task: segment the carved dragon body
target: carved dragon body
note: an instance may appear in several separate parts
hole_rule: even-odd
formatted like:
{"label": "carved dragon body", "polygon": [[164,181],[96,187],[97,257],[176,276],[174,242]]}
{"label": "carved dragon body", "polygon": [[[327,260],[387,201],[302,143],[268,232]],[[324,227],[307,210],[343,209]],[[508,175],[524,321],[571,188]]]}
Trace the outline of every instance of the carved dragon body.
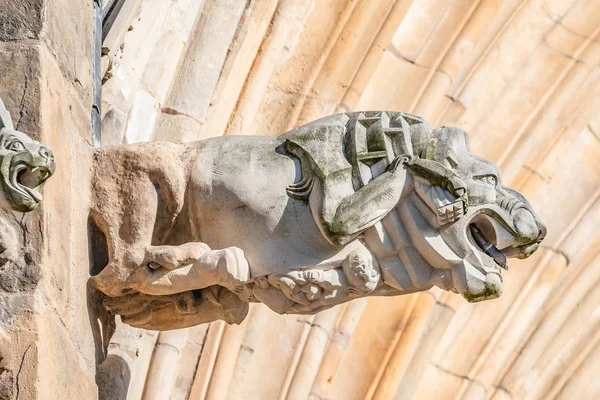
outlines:
{"label": "carved dragon body", "polygon": [[152,143],[99,150],[96,154],[95,203],[91,213],[92,220],[106,239],[107,263],[92,280],[107,295],[106,306],[132,325],[156,329],[173,329],[218,319],[239,323],[245,317],[248,302],[261,301],[278,313],[314,313],[355,298],[370,295],[397,295],[426,290],[434,286],[462,293],[470,302],[498,297],[502,291],[501,267],[506,267],[506,257],[527,257],[537,248],[546,230],[521,194],[502,186],[497,166],[470,153],[466,133],[456,128],[431,129],[427,122],[413,115],[388,112],[338,114],[307,124],[278,137],[243,136],[215,138],[191,144]]}

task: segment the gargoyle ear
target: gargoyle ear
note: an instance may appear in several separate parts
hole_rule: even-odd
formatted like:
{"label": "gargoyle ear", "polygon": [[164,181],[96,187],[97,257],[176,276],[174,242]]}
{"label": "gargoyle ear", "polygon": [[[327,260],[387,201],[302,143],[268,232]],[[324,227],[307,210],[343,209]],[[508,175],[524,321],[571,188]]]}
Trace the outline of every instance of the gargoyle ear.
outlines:
{"label": "gargoyle ear", "polygon": [[0,130],[4,129],[5,128],[10,130],[14,130],[14,128],[10,114],[6,108],[2,100],[0,98]]}
{"label": "gargoyle ear", "polygon": [[442,153],[435,155],[443,159],[448,151],[460,152],[461,148],[470,151],[468,134],[462,129],[454,127],[444,127],[433,129],[432,139],[436,140],[436,153]]}

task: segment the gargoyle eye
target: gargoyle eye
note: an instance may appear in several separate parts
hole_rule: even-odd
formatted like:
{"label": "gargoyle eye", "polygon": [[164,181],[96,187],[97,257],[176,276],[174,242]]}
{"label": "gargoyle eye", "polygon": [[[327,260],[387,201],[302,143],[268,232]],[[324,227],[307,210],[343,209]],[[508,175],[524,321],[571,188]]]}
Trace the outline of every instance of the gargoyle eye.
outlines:
{"label": "gargoyle eye", "polygon": [[25,147],[23,143],[17,140],[13,140],[7,144],[6,148],[11,151],[21,151],[25,150]]}
{"label": "gargoyle eye", "polygon": [[496,176],[492,175],[483,175],[474,177],[476,179],[491,186],[496,187],[498,181]]}

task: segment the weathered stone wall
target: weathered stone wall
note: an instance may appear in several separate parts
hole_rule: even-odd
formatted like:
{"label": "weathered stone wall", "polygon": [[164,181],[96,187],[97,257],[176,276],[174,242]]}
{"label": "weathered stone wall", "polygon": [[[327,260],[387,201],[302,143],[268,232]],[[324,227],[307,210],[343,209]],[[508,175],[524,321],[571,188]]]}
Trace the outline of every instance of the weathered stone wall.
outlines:
{"label": "weathered stone wall", "polygon": [[0,95],[12,115],[16,127],[53,148],[57,162],[57,172],[45,189],[43,206],[28,215],[0,211],[0,240],[7,248],[0,256],[0,399],[95,398],[97,391],[95,384],[96,352],[87,305],[88,251],[85,209],[88,179],[87,149],[90,133],[91,81],[91,2],[79,0],[6,0],[0,8]]}

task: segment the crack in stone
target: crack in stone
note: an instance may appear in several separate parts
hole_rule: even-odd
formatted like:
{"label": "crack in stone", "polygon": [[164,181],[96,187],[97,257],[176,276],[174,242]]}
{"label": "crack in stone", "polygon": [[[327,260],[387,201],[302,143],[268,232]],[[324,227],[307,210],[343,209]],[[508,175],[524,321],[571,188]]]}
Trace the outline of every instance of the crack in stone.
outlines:
{"label": "crack in stone", "polygon": [[186,117],[192,120],[202,126],[203,124],[202,122],[193,116],[179,111],[175,109],[168,107],[162,107],[161,109],[160,107],[160,112],[166,114],[176,116],[181,116]]}
{"label": "crack in stone", "polygon": [[523,169],[524,169],[529,172],[538,177],[543,181],[546,182],[548,181],[548,178],[543,176],[543,175],[533,168],[526,165],[523,165]]}
{"label": "crack in stone", "polygon": [[554,247],[542,244],[540,244],[540,248],[550,251],[557,254],[557,255],[561,256],[565,259],[567,267],[568,266],[570,265],[570,258],[563,250],[554,248]]}
{"label": "crack in stone", "polygon": [[248,352],[250,354],[254,354],[255,350],[253,348],[246,346],[242,345],[241,347],[240,345],[240,350],[242,350]]}
{"label": "crack in stone", "polygon": [[451,307],[447,304],[436,301],[436,305],[438,305],[442,307],[455,313],[456,311],[455,309]]}
{"label": "crack in stone", "polygon": [[344,112],[351,112],[352,110],[352,108],[347,104],[343,102],[342,102],[338,104],[338,106],[339,108],[344,110]]}
{"label": "crack in stone", "polygon": [[286,89],[279,89],[275,88],[274,91],[287,95],[294,97],[294,99],[303,100],[310,100],[317,101],[323,103],[330,100],[321,97],[317,95],[311,94],[309,92],[313,92],[312,89],[313,88],[309,89],[308,93],[301,92],[297,92]]}
{"label": "crack in stone", "polygon": [[19,130],[21,122],[25,114],[25,99],[27,92],[29,84],[29,80],[28,75],[25,75],[24,83],[24,87],[23,94],[20,101],[19,109],[19,118],[16,124],[15,125],[15,130]]}
{"label": "crack in stone", "polygon": [[326,336],[329,340],[330,336],[330,332],[327,329],[320,325],[316,324],[312,323],[314,324],[310,324],[312,325],[310,326],[318,329],[325,333]]}
{"label": "crack in stone", "polygon": [[173,350],[178,354],[180,353],[180,349],[177,347],[169,343],[158,343],[154,346],[157,348],[160,347],[164,347],[169,348]]}
{"label": "crack in stone", "polygon": [[390,45],[386,50],[395,58],[409,63],[415,66],[431,71],[441,73],[449,79],[451,86],[453,83],[453,79],[447,72],[437,68],[428,67],[423,65],[418,64],[414,61],[406,57],[401,53],[394,46]]}
{"label": "crack in stone", "polygon": [[[550,20],[567,31],[568,32],[576,36],[593,42],[600,43],[600,39],[589,37],[585,35],[575,31],[570,28],[569,28],[562,23],[562,19],[558,19],[553,15],[551,13],[547,8],[547,6],[544,2],[544,7],[543,5],[542,9]],[[565,13],[563,17],[567,15],[568,13],[569,12]]]}
{"label": "crack in stone", "polygon": [[557,53],[569,59],[574,61],[575,63],[584,65],[590,68],[594,68],[594,67],[588,64],[583,60],[578,58],[575,58],[574,56],[564,52],[564,51],[557,49],[550,44],[545,37],[544,41],[546,45],[546,47],[552,51]]}
{"label": "crack in stone", "polygon": [[496,390],[502,391],[506,393],[506,394],[512,398],[513,396],[511,392],[509,390],[502,386],[496,386]]}
{"label": "crack in stone", "polygon": [[25,217],[26,217],[25,213],[21,213],[22,216],[18,223],[21,228],[23,237],[22,236],[23,241],[21,245],[26,246],[27,242],[27,238],[28,230],[27,225],[24,221]]}
{"label": "crack in stone", "polygon": [[481,387],[485,390],[487,391],[484,385],[481,383],[465,375],[462,375],[454,372],[443,367],[438,364],[434,363],[433,365],[441,371],[453,376],[467,381],[477,385]]}
{"label": "crack in stone", "polygon": [[16,386],[16,397],[14,397],[18,400],[20,396],[20,385],[19,383],[20,379],[20,375],[22,371],[25,360],[29,351],[33,345],[35,343],[31,342],[24,352],[21,361],[15,380]]}
{"label": "crack in stone", "polygon": [[600,141],[600,136],[594,129],[591,125],[592,124],[588,124],[587,127],[588,129],[597,140]]}

